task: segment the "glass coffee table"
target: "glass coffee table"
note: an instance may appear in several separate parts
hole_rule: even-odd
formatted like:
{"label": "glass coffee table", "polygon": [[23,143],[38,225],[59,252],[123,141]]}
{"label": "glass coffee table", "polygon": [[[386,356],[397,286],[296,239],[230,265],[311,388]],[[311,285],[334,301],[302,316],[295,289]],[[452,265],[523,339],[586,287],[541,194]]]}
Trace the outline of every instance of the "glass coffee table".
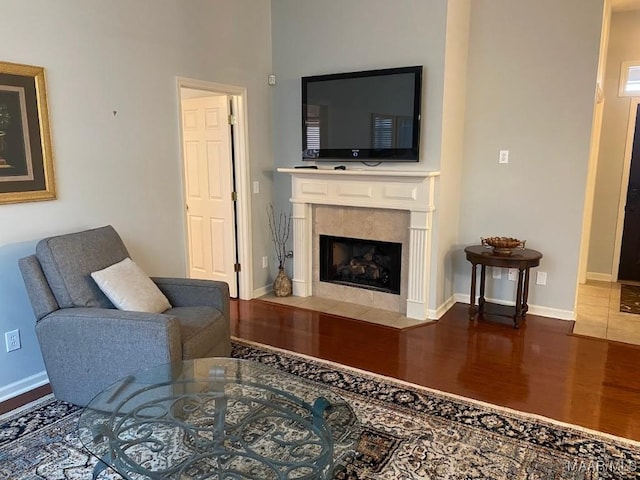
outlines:
{"label": "glass coffee table", "polygon": [[349,405],[340,397],[310,381],[252,361],[226,358],[207,358],[173,363],[152,368],[127,377],[109,387],[95,397],[81,414],[78,427],[79,436],[85,448],[99,459],[93,474],[94,479],[109,466],[126,479],[179,479],[183,480],[244,479],[331,479],[335,462],[342,456],[352,451],[359,434],[359,424]]}

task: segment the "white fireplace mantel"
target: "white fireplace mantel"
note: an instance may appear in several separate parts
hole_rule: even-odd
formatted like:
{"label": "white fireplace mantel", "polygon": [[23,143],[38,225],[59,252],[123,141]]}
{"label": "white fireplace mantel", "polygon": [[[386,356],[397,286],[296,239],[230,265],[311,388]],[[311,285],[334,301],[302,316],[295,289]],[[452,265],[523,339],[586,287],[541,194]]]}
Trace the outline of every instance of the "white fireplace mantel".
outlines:
{"label": "white fireplace mantel", "polygon": [[435,208],[435,180],[439,175],[438,171],[392,170],[349,170],[278,168],[278,172],[290,174],[292,178],[293,232],[294,250],[293,295],[304,297],[312,295],[312,205],[329,205],[403,210],[410,211],[409,244],[409,267],[406,317],[423,320],[428,318],[428,305],[430,278],[432,214]]}

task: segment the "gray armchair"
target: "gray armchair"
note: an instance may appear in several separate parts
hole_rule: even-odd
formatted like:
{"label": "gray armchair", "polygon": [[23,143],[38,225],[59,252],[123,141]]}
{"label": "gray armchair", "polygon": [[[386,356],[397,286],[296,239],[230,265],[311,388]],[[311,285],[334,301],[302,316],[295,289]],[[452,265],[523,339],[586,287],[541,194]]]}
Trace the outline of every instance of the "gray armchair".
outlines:
{"label": "gray armchair", "polygon": [[172,308],[158,314],[118,310],[102,292],[89,274],[117,263],[129,256],[122,240],[111,225],[91,230],[43,239],[36,246],[36,254],[20,259],[19,264],[36,319],[36,331],[50,383],[57,399],[84,406],[100,391],[124,376],[145,368],[178,360],[216,356],[230,356],[230,332],[229,290],[227,283],[204,280],[165,278],[151,278],[171,303]]}

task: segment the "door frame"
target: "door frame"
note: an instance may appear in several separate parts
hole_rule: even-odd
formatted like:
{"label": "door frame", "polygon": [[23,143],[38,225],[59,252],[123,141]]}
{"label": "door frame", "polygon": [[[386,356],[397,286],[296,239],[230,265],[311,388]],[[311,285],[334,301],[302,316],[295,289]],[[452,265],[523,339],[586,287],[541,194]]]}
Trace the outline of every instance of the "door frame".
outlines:
{"label": "door frame", "polygon": [[587,272],[595,196],[596,176],[599,163],[599,150],[602,131],[602,124],[604,113],[604,100],[603,92],[609,43],[611,17],[612,13],[611,6],[611,0],[604,0],[602,8],[602,21],[600,39],[598,50],[598,61],[596,79],[594,105],[592,116],[592,124],[586,175],[584,202],[582,216],[582,228],[579,249],[578,265],[574,303],[574,314],[577,310],[579,285],[587,282]]}
{"label": "door frame", "polygon": [[628,191],[632,154],[637,117],[637,109],[640,102],[640,97],[632,97],[630,102],[627,133],[624,155],[623,171],[622,171],[618,211],[616,231],[613,256],[612,275],[612,281],[617,281],[618,279],[622,239],[624,230],[626,202]]}
{"label": "door frame", "polygon": [[[188,88],[216,93],[222,93],[232,97],[234,105],[237,109],[235,113],[236,118],[233,141],[235,164],[234,172],[236,177],[237,207],[236,227],[237,231],[237,251],[238,261],[241,265],[241,270],[238,274],[238,298],[246,300],[253,298],[253,273],[251,217],[249,155],[248,128],[247,89],[243,87],[235,86],[182,77],[177,77],[176,89],[178,113],[180,156],[181,167],[180,174],[182,197],[183,204],[186,204],[186,197],[184,171],[182,164],[184,160],[181,89]],[[186,240],[185,249],[186,265],[188,265],[188,233],[186,213],[183,207],[183,235]]]}

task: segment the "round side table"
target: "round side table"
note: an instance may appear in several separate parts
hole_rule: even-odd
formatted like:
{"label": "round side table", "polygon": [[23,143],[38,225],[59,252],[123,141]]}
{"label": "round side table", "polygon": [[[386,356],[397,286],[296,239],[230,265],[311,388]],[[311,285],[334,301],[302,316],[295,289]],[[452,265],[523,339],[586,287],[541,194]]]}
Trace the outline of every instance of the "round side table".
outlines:
{"label": "round side table", "polygon": [[[514,320],[514,328],[519,328],[521,322],[525,319],[528,308],[527,302],[528,296],[530,268],[538,266],[543,255],[538,251],[530,249],[514,249],[510,255],[495,255],[491,249],[481,245],[475,245],[464,248],[466,258],[472,265],[472,270],[469,315],[470,320],[483,317],[485,300],[485,280],[486,266],[518,269],[518,277],[516,295]],[[478,305],[475,304],[476,292],[476,274],[478,265],[481,265],[480,288]]]}

